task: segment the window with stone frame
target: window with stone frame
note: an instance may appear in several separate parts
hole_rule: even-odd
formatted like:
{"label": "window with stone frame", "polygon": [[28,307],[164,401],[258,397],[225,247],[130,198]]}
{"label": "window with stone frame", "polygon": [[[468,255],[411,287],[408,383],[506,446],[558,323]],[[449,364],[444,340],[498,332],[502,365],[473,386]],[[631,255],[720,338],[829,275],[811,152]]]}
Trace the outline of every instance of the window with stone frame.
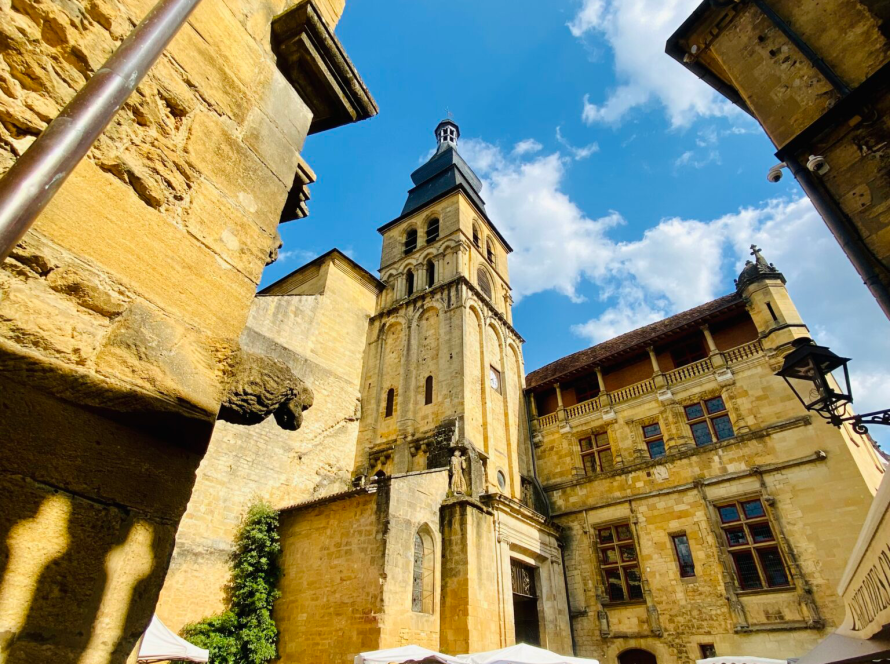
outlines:
{"label": "window with stone frame", "polygon": [[490,264],[495,264],[495,255],[492,243],[490,239],[486,241],[486,257]]}
{"label": "window with stone frame", "polygon": [[432,614],[434,609],[435,558],[434,551],[434,544],[431,536],[424,530],[416,533],[414,540],[414,559],[412,593],[412,612]]}
{"label": "window with stone frame", "polygon": [[429,405],[433,403],[433,394],[434,380],[432,374],[426,378],[425,383],[425,397],[424,401],[425,405]]}
{"label": "window with stone frame", "polygon": [[664,457],[666,454],[664,439],[659,423],[655,423],[642,425],[642,434],[644,443],[646,446],[650,458],[654,459]]}
{"label": "window with stone frame", "polygon": [[681,579],[695,577],[695,568],[691,550],[687,535],[683,533],[671,535],[671,538],[677,560]]}
{"label": "window with stone frame", "polygon": [[477,271],[477,281],[479,288],[486,297],[491,300],[493,296],[493,291],[490,279],[483,268],[480,267]]}
{"label": "window with stone frame", "polygon": [[715,644],[703,643],[699,645],[701,657],[705,659],[715,657],[717,656],[716,649],[714,645]]}
{"label": "window with stone frame", "polygon": [[436,217],[428,221],[426,229],[426,244],[429,244],[437,240],[439,236],[439,219]]}
{"label": "window with stone frame", "polygon": [[599,472],[604,472],[610,470],[614,467],[613,456],[609,439],[608,432],[604,432],[594,433],[579,440],[582,462],[586,475],[593,475]]}
{"label": "window with stone frame", "polygon": [[407,295],[410,296],[414,293],[415,285],[415,276],[413,270],[409,269],[406,274],[406,285]]}
{"label": "window with stone frame", "polygon": [[433,287],[436,282],[435,268],[435,264],[432,260],[428,260],[426,264],[427,289]]}
{"label": "window with stone frame", "polygon": [[394,411],[394,389],[390,388],[387,392],[386,396],[385,409],[385,413],[383,417],[388,418],[392,416]]}
{"label": "window with stone frame", "polygon": [[730,438],[735,436],[734,430],[723,399],[719,395],[684,407],[686,418],[696,446],[703,446],[713,442]]}
{"label": "window with stone frame", "polygon": [[788,587],[791,583],[788,569],[777,543],[773,529],[762,501],[757,498],[740,500],[717,504],[716,508],[726,545],[733,563],[733,570],[741,590],[758,590],[766,588]]}
{"label": "window with stone frame", "polygon": [[408,255],[417,249],[417,230],[413,228],[407,231],[405,236],[404,245],[404,255]]}
{"label": "window with stone frame", "polygon": [[472,237],[473,243],[477,248],[481,248],[480,232],[478,226],[474,223],[472,231]]}
{"label": "window with stone frame", "polygon": [[597,544],[600,563],[609,600],[614,602],[643,600],[642,580],[636,546],[630,524],[626,522],[597,528]]}

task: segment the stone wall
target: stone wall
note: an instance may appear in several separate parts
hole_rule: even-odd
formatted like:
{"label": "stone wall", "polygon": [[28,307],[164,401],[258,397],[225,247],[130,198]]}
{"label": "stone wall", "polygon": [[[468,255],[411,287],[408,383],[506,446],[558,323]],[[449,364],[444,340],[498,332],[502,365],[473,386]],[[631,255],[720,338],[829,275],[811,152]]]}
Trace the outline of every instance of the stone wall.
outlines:
{"label": "stone wall", "polygon": [[[774,375],[794,338],[808,334],[780,278],[765,278],[744,289],[749,314],[746,326],[754,324],[762,349],[747,355],[712,351],[710,362],[714,368],[645,394],[613,404],[609,412],[594,410],[543,428],[536,452],[539,474],[552,507],[554,520],[562,528],[571,612],[578,654],[612,662],[624,648],[645,648],[667,664],[690,663],[701,657],[700,644],[714,644],[719,656],[742,652],[782,658],[801,656],[840,624],[844,611],[835,590],[885,469],[868,438],[812,420],[783,380]],[[764,503],[792,584],[781,588],[745,592],[739,584],[715,509],[722,501],[758,499]],[[621,522],[630,524],[642,575],[643,598],[635,602],[608,601],[597,541],[598,528]],[[735,436],[698,447],[691,438],[683,406],[721,395],[733,426]],[[587,474],[581,467],[579,440],[598,432],[608,432],[616,468]],[[664,436],[666,456],[652,460],[646,450],[641,427],[658,423]],[[694,575],[682,578],[671,536],[687,535],[695,567]],[[722,340],[735,338],[724,330]]]}
{"label": "stone wall", "polygon": [[[305,412],[299,431],[283,431],[271,418],[256,426],[244,426],[218,422],[207,453],[201,463],[192,495],[178,532],[170,570],[158,603],[157,613],[167,626],[177,631],[182,625],[215,614],[224,607],[224,588],[229,576],[228,559],[239,522],[252,501],[262,499],[280,507],[350,489],[361,405],[359,399],[359,368],[347,360],[361,356],[377,290],[372,276],[362,274],[335,253],[319,264],[320,277],[296,287],[289,286],[315,270],[311,264],[290,274],[273,290],[283,294],[257,296],[241,341],[242,347],[284,361],[314,393],[314,405]],[[331,339],[339,340],[337,352],[332,351]]]}
{"label": "stone wall", "polygon": [[[0,437],[0,476],[6,497],[0,532],[3,585],[0,591],[0,657],[8,660],[98,663],[124,660],[148,622],[170,558],[175,534],[230,376],[229,361],[236,349],[263,269],[278,245],[277,227],[312,118],[308,105],[279,71],[270,42],[270,20],[288,8],[286,0],[204,0],[0,270]],[[0,0],[0,174],[6,171],[148,11],[152,0]],[[319,10],[332,28],[344,7],[342,0],[323,0]]]}
{"label": "stone wall", "polygon": [[357,652],[379,649],[384,589],[384,563],[387,496],[385,490],[375,493],[360,489],[344,496],[331,498],[314,505],[283,511],[281,517],[282,562],[284,573],[280,586],[281,599],[276,602],[274,616],[280,632],[279,651],[282,663],[293,664],[310,661],[322,664],[348,662]]}

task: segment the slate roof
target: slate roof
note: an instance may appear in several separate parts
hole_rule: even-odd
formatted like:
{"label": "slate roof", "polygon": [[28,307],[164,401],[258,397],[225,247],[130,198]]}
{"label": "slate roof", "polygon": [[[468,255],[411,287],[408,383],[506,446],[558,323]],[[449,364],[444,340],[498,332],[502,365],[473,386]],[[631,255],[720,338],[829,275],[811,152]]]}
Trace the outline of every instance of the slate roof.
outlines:
{"label": "slate roof", "polygon": [[633,350],[642,349],[660,339],[695,323],[704,323],[706,319],[716,316],[744,306],[742,298],[738,293],[732,293],[722,297],[654,323],[637,329],[591,347],[566,356],[528,374],[526,378],[526,388],[531,389],[541,387],[593,367],[606,364],[608,360],[612,360]]}
{"label": "slate roof", "polygon": [[400,216],[405,216],[424,206],[444,192],[460,184],[466,187],[470,197],[481,211],[485,211],[484,202],[480,195],[482,183],[451,143],[442,142],[429,160],[410,175],[415,187],[409,190],[408,197]]}
{"label": "slate roof", "polygon": [[[430,159],[411,174],[411,179],[415,186],[409,190],[406,202],[399,216],[376,230],[382,234],[411,214],[455,191],[461,189],[488,223],[493,231],[504,245],[508,253],[513,249],[488,217],[484,201],[481,196],[482,182],[458,152],[454,144],[442,140]],[[443,120],[439,126],[446,122],[458,127],[452,120]]]}

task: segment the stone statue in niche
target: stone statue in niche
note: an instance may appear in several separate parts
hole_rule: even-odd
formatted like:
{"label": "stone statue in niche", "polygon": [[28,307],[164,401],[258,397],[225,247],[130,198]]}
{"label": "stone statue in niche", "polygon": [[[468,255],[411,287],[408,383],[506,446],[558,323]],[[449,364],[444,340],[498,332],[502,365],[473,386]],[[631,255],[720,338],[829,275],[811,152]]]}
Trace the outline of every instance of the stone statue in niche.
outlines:
{"label": "stone statue in niche", "polygon": [[466,461],[459,450],[455,450],[450,461],[450,473],[451,471],[450,487],[452,494],[459,495],[457,494],[465,495],[467,492],[467,485],[464,474],[466,466]]}

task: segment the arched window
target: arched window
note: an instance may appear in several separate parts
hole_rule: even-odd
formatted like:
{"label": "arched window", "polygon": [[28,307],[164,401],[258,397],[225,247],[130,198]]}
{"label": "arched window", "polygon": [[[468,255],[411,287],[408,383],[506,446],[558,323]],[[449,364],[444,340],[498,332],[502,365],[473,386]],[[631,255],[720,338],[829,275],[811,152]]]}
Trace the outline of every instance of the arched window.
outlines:
{"label": "arched window", "polygon": [[394,407],[394,389],[390,388],[387,392],[386,398],[385,413],[385,417],[390,417],[393,415]]}
{"label": "arched window", "polygon": [[425,405],[430,405],[433,401],[433,385],[434,379],[431,375],[426,378],[425,385]]}
{"label": "arched window", "polygon": [[427,289],[431,287],[435,284],[436,279],[435,274],[435,266],[432,260],[428,260],[426,264]]}
{"label": "arched window", "polygon": [[495,260],[495,256],[493,247],[492,243],[489,238],[486,243],[486,255],[487,259],[490,263],[494,264]]}
{"label": "arched window", "polygon": [[473,243],[477,248],[481,247],[480,242],[480,235],[478,226],[475,223],[473,226]]}
{"label": "arched window", "polygon": [[438,239],[439,235],[439,218],[433,218],[427,223],[426,234],[426,243],[429,244],[433,242]]}
{"label": "arched window", "polygon": [[414,540],[414,559],[412,601],[412,612],[433,614],[434,592],[434,564],[435,560],[433,539],[424,529],[416,534]]}
{"label": "arched window", "polygon": [[417,230],[413,228],[408,230],[405,236],[404,247],[404,254],[407,255],[411,253],[416,250],[417,246]]}
{"label": "arched window", "polygon": [[480,267],[477,272],[477,280],[479,288],[487,298],[492,299],[492,285],[484,269]]}
{"label": "arched window", "polygon": [[412,270],[408,270],[406,277],[407,296],[411,296],[413,294],[415,286],[414,279],[414,274]]}

